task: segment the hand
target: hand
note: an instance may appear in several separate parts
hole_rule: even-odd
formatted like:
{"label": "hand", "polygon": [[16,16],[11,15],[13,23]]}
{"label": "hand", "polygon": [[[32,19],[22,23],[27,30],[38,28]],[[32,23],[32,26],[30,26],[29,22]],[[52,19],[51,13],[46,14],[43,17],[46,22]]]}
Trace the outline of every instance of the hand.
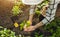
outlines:
{"label": "hand", "polygon": [[30,32],[35,30],[35,26],[28,26],[30,27],[26,27],[25,26],[24,31]]}

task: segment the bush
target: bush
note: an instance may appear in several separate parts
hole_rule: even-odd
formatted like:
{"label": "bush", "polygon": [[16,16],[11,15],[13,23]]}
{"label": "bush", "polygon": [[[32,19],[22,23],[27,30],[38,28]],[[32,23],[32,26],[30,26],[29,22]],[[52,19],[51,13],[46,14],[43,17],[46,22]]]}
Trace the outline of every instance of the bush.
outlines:
{"label": "bush", "polygon": [[1,30],[0,31],[0,37],[16,37],[15,34],[16,33],[6,28],[5,28]]}

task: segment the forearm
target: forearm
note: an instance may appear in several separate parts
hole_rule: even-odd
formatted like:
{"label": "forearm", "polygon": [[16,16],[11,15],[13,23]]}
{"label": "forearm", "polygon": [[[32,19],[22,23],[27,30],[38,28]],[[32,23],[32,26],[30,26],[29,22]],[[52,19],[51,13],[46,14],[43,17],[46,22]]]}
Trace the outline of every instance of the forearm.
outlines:
{"label": "forearm", "polygon": [[29,20],[32,25],[32,22],[34,14],[30,14],[29,16]]}
{"label": "forearm", "polygon": [[32,22],[34,14],[34,10],[35,6],[33,5],[31,6],[30,7],[29,16],[29,20],[32,25]]}
{"label": "forearm", "polygon": [[43,22],[39,22],[39,23],[35,25],[35,29],[36,29],[44,25]]}
{"label": "forearm", "polygon": [[[42,15],[45,16],[46,14],[46,8],[49,6],[44,6],[41,12],[42,12]],[[35,28],[39,28],[39,27],[43,26],[43,22],[39,22],[39,23],[35,25]]]}

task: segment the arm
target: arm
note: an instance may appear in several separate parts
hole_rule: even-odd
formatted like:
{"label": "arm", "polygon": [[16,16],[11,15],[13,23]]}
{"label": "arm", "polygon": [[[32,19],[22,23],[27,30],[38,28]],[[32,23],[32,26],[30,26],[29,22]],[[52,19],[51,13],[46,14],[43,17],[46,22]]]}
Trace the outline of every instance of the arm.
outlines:
{"label": "arm", "polygon": [[[41,10],[42,13],[41,14],[45,17],[46,16],[46,9],[48,6],[44,6],[43,9]],[[35,28],[39,28],[39,27],[44,25],[42,21],[35,25]],[[43,20],[44,20],[44,19]],[[44,22],[45,22],[45,21]]]}
{"label": "arm", "polygon": [[[54,4],[50,4],[50,5],[47,11],[46,10],[46,15],[44,19],[42,21],[35,25],[35,28],[38,28],[44,25],[49,23],[53,20],[54,20],[55,15],[58,3],[58,2]],[[55,8],[50,8],[53,6]],[[43,10],[43,12],[44,12],[44,11]],[[44,15],[43,14],[43,16],[44,16]]]}
{"label": "arm", "polygon": [[32,21],[34,14],[30,14],[29,17],[30,24],[32,25]]}
{"label": "arm", "polygon": [[32,25],[32,21],[34,14],[34,7],[36,6],[30,6],[30,8],[29,19],[29,20]]}

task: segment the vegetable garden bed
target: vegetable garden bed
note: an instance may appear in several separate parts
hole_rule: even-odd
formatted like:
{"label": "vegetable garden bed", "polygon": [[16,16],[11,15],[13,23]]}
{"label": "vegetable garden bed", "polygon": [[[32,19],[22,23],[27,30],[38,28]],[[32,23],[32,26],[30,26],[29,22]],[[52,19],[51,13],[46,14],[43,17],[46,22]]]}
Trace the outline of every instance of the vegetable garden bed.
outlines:
{"label": "vegetable garden bed", "polygon": [[[29,34],[30,35],[26,34],[26,32],[22,32],[22,31],[20,32],[19,28],[12,28],[12,29],[7,29],[7,27],[5,29],[4,26],[2,27],[0,26],[0,31],[1,32],[0,35],[1,37],[3,37],[2,35],[4,35],[4,37],[10,37],[13,36],[13,37],[15,36],[15,37],[27,37],[27,35],[28,35],[28,37],[60,37],[60,18],[57,18],[51,22],[51,23],[40,28],[40,29],[37,29],[30,34]],[[8,34],[10,34],[11,33],[11,36],[10,35],[8,36]],[[14,31],[14,32],[12,32],[12,33],[10,31]],[[9,31],[9,32],[6,32],[6,31]],[[7,34],[7,36],[6,35]],[[2,31],[2,32],[1,31]],[[4,32],[5,32],[5,33]],[[5,33],[6,33],[6,34]]]}
{"label": "vegetable garden bed", "polygon": [[[31,37],[60,37],[60,18],[57,18],[49,24],[45,26],[42,27],[41,29],[36,29],[35,31],[32,32],[24,32],[24,31],[20,31],[20,26],[16,28],[15,26],[13,25],[15,21],[18,22],[18,24],[22,23],[24,20],[28,20],[28,17],[29,17],[29,13],[28,13],[29,12],[29,6],[23,6],[24,8],[21,7],[22,9],[21,10],[23,10],[22,14],[19,14],[18,12],[17,14],[15,12],[14,10],[12,10],[12,8],[14,8],[15,7],[17,10],[16,12],[19,11],[19,8],[17,6],[14,5],[13,7],[8,6],[11,8],[11,10],[8,10],[8,7],[7,8],[6,7],[4,8],[4,6],[6,6],[6,1],[5,4],[3,4],[3,5],[1,4],[0,8],[1,8],[0,11],[2,12],[0,13],[0,26],[3,26],[3,28],[0,29],[1,30],[4,32],[4,30],[9,30],[10,29],[12,31],[16,32],[14,34],[12,33],[13,34],[13,37],[24,37],[24,36],[27,37],[28,34],[28,37],[32,36]],[[39,18],[38,17],[36,17],[37,15],[34,16],[33,24],[35,24],[39,22]],[[9,36],[4,36],[4,37],[12,37],[9,35]],[[12,14],[12,11],[14,11],[14,13]],[[0,34],[0,37],[3,37],[1,36],[2,34]],[[20,36],[15,36],[15,34]],[[39,12],[39,10],[35,12]],[[18,13],[19,15],[17,15]],[[17,16],[15,16],[16,14]],[[39,14],[39,13],[36,13]],[[6,12],[4,13],[4,12]],[[13,15],[13,14],[15,14]],[[8,28],[6,29],[6,28]],[[4,35],[6,35],[4,34]],[[7,4],[8,5],[8,4]],[[11,11],[12,10],[12,11]],[[10,32],[11,33],[11,32]],[[8,34],[8,33],[7,33]],[[22,36],[21,36],[22,35]]]}

